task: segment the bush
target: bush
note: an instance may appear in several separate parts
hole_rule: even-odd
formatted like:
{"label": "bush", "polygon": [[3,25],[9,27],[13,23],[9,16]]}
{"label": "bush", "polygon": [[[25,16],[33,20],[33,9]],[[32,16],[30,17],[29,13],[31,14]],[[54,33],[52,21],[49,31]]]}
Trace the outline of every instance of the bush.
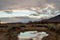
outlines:
{"label": "bush", "polygon": [[21,25],[20,27],[27,27],[25,25]]}

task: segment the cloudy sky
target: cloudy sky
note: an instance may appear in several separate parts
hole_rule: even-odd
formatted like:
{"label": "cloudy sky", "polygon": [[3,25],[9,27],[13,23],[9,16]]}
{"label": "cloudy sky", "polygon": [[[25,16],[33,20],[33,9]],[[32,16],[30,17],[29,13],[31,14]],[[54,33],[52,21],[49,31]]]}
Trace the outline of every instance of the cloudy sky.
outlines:
{"label": "cloudy sky", "polygon": [[[19,16],[20,17],[20,16],[28,16],[29,18],[33,18],[33,19],[28,19],[28,20],[36,20],[38,17],[41,20],[41,19],[48,19],[56,16],[55,16],[60,15],[60,0],[0,0],[0,19],[2,22],[16,22],[18,20],[18,23],[20,20],[22,21],[22,19],[21,18],[16,19],[16,18],[7,18],[6,19],[4,18],[4,19],[1,19],[2,17],[18,17]],[[12,12],[10,12],[11,14],[8,14],[9,11],[8,12],[6,10],[12,10]],[[50,7],[50,9],[46,5],[49,4]],[[52,10],[53,10],[54,15],[52,15]],[[26,20],[25,19],[23,19],[24,22],[26,22]],[[43,9],[43,11],[41,15],[41,11]],[[51,8],[55,8],[51,10]],[[37,13],[37,9],[39,9]],[[33,10],[36,10],[36,11],[33,11]],[[46,12],[44,12],[44,9]],[[30,15],[30,14],[33,14],[33,15]],[[40,8],[42,8],[40,9]],[[25,9],[27,9],[25,10]],[[47,13],[45,14],[45,13]],[[34,15],[36,15],[34,16]],[[53,5],[53,6],[52,5]],[[31,8],[32,8],[32,9]],[[28,9],[28,10],[27,10]],[[37,15],[37,16],[36,16]],[[8,20],[7,19],[8,19]],[[15,21],[14,21],[15,20]]]}
{"label": "cloudy sky", "polygon": [[60,9],[60,0],[0,0],[0,10],[4,10],[11,9],[18,9],[26,7],[40,7],[38,6],[43,7],[44,7],[46,3],[47,4],[53,4],[58,8]]}

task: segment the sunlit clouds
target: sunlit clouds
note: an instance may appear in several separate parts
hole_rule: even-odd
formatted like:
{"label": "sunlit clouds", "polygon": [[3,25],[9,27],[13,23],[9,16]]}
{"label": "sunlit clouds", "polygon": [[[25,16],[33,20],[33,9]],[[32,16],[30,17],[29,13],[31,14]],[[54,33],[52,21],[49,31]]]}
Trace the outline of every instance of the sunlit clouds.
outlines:
{"label": "sunlit clouds", "polygon": [[60,10],[56,9],[56,7],[52,4],[45,4],[45,7],[43,8],[39,7],[35,7],[25,8],[19,10],[15,9],[17,10],[12,9],[10,10],[6,10],[0,11],[0,17],[1,23],[7,22],[6,23],[21,22],[26,23],[30,21],[40,21],[45,19],[49,19],[56,16],[60,15]]}
{"label": "sunlit clouds", "polygon": [[[11,11],[6,10],[8,11],[0,11],[0,18],[7,17],[16,17],[27,16],[30,14],[35,13],[35,12],[28,10],[9,10]],[[12,11],[12,14],[11,12]]]}
{"label": "sunlit clouds", "polygon": [[54,4],[46,4],[46,6],[51,8],[54,9],[54,7],[55,9]]}

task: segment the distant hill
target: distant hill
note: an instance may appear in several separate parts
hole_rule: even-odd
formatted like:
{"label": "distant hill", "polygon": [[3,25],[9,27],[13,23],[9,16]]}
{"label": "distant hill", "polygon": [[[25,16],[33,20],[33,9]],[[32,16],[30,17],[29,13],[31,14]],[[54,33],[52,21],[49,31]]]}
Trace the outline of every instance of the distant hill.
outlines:
{"label": "distant hill", "polygon": [[[4,21],[2,22],[14,23],[20,23],[30,21],[28,23],[32,24],[33,23],[57,23],[55,22],[60,23],[60,15],[57,16],[49,19],[39,20],[38,18],[38,21],[32,21],[34,22],[28,20],[33,20],[33,19],[26,17],[21,17],[9,18],[0,18],[0,20]],[[16,19],[16,20],[15,21],[15,19]],[[24,19],[24,20],[23,21],[23,19]]]}
{"label": "distant hill", "polygon": [[49,19],[42,20],[41,22],[60,22],[60,15],[57,16]]}
{"label": "distant hill", "polygon": [[31,23],[60,23],[60,15],[57,16],[49,19],[45,19],[41,21],[40,21],[28,22]]}

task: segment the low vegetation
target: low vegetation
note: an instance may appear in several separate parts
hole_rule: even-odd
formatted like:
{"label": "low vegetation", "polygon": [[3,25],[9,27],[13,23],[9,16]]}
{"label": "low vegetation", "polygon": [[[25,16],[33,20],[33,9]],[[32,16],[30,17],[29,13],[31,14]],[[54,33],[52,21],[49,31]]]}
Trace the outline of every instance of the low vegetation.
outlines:
{"label": "low vegetation", "polygon": [[[28,30],[26,30],[27,32],[28,30],[35,30],[35,27],[37,31],[41,31],[41,29],[45,31],[46,30],[47,32],[52,34],[52,36],[50,36],[50,39],[48,38],[48,40],[56,40],[56,38],[53,38],[53,36],[56,37],[60,40],[59,38],[60,38],[60,23],[44,23],[44,24],[40,24],[40,23],[39,24],[32,24],[30,23],[30,24],[19,24],[19,23],[17,23],[15,24],[14,22],[13,24],[0,24],[0,30],[2,30],[2,31],[0,31],[1,34],[4,33],[5,30],[5,33],[7,33],[9,36],[7,36],[10,40],[12,39],[12,40],[17,40],[14,38],[15,37],[17,36],[18,33],[21,31],[24,31],[25,29],[22,28],[26,28],[27,29],[28,28]],[[58,36],[55,36],[55,33],[57,33]],[[46,29],[48,29],[47,31]],[[11,34],[13,34],[11,35]],[[14,35],[12,36],[12,35]],[[22,29],[22,30],[21,29]],[[11,37],[11,38],[10,38]],[[47,39],[46,40],[47,40]]]}

